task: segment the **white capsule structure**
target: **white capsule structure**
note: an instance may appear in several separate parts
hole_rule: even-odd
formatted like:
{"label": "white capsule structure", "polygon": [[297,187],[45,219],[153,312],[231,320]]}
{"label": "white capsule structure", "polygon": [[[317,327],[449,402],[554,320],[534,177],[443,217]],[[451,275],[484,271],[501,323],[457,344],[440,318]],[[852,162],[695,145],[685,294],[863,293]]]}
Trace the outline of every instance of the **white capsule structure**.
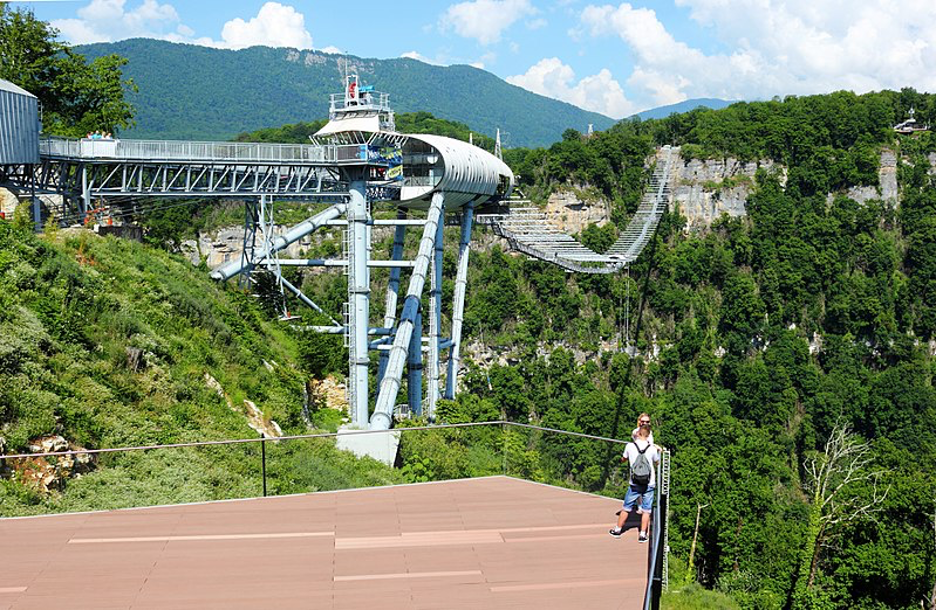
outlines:
{"label": "white capsule structure", "polygon": [[493,199],[507,199],[513,190],[515,178],[512,171],[503,161],[492,154],[472,144],[443,136],[406,134],[407,140],[403,147],[404,179],[400,194],[400,205],[412,208],[427,208],[434,193],[444,193],[446,210],[454,210],[471,201],[481,204]]}

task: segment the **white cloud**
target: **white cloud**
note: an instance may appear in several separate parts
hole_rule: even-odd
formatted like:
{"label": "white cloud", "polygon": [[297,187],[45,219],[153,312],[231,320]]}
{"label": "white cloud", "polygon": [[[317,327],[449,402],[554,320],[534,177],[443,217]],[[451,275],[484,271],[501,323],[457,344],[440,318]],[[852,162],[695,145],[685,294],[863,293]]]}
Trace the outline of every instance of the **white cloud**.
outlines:
{"label": "white cloud", "polygon": [[884,88],[897,89],[909,85],[924,90],[936,90],[936,73],[931,69],[936,61],[936,4],[928,0],[885,1],[875,0],[787,0],[780,2],[761,0],[676,0],[677,6],[688,8],[692,19],[713,32],[727,52],[709,54],[675,39],[653,11],[626,3],[616,5],[590,5],[581,12],[578,36],[617,36],[631,49],[635,67],[626,82],[629,96],[643,108],[698,97],[721,97],[729,99],[765,99],[777,95],[822,93],[846,88],[860,93]]}
{"label": "white cloud", "polygon": [[421,54],[414,50],[403,53],[400,57],[407,58],[415,60],[432,65],[445,65],[440,62],[429,58]]}
{"label": "white cloud", "polygon": [[312,35],[305,29],[304,16],[292,7],[273,2],[267,2],[260,9],[257,15],[248,21],[238,18],[228,21],[223,27],[222,32],[223,46],[234,49],[256,46],[287,47],[302,49],[312,49]]}
{"label": "white cloud", "polygon": [[164,38],[181,35],[178,30],[190,31],[181,24],[178,13],[171,4],[160,4],[155,0],[145,0],[135,8],[129,10],[125,8],[126,0],[92,0],[89,4],[79,9],[77,19],[52,20],[51,25],[60,31],[62,37],[74,44],[82,44],[96,42],[107,42],[134,37],[145,37]]}
{"label": "white cloud", "polygon": [[572,68],[554,57],[543,59],[531,67],[525,74],[508,77],[507,82],[539,94],[568,102],[585,109],[601,113],[614,118],[622,118],[635,112],[634,106],[626,97],[621,86],[613,77],[609,70],[603,69],[598,74],[585,77],[578,81]]}
{"label": "white cloud", "polygon": [[256,45],[312,49],[312,35],[305,29],[305,17],[292,7],[273,2],[266,2],[259,10],[256,16],[246,21],[240,18],[228,21],[223,27],[220,41],[207,37],[196,38],[192,29],[181,22],[179,14],[172,4],[161,4],[156,0],[144,0],[134,7],[128,9],[126,0],[93,0],[78,10],[78,18],[55,20],[50,24],[59,30],[63,38],[73,44],[82,44],[94,42],[109,42],[136,37],[144,37],[223,48],[237,49]]}
{"label": "white cloud", "polygon": [[499,41],[502,33],[516,22],[525,17],[535,15],[537,11],[528,0],[471,0],[450,6],[440,19],[441,30],[453,29],[459,36],[475,39],[484,46]]}
{"label": "white cloud", "polygon": [[344,55],[345,51],[337,47],[333,46],[327,46],[319,50],[323,53],[332,54]]}

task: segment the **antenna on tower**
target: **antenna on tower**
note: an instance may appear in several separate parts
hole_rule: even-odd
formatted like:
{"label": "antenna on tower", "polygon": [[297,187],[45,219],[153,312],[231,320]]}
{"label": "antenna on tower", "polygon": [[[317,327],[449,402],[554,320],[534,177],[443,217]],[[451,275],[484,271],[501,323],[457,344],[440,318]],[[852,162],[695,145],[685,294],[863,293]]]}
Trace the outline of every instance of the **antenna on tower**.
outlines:
{"label": "antenna on tower", "polygon": [[494,153],[497,158],[503,160],[500,129],[498,127],[496,134],[495,150]]}

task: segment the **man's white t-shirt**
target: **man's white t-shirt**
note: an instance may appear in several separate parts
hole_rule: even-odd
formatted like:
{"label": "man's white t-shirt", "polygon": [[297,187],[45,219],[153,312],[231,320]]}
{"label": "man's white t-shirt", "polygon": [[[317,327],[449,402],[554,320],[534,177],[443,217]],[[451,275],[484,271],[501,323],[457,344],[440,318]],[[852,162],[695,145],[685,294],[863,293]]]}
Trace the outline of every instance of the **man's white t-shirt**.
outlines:
{"label": "man's white t-shirt", "polygon": [[[643,449],[649,445],[649,447],[643,454],[652,465],[660,462],[660,455],[655,445],[647,441],[639,439],[634,441],[627,443],[623,456],[627,458],[629,467],[637,459],[639,452],[638,448]],[[656,468],[651,468],[649,487],[655,487],[656,479]],[[629,479],[629,484],[633,483]]]}

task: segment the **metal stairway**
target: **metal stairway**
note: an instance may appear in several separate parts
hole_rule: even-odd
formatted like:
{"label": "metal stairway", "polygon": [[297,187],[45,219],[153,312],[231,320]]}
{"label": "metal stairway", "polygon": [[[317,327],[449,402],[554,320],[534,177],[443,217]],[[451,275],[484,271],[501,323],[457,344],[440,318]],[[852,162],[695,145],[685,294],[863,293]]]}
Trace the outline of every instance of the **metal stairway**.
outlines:
{"label": "metal stairway", "polygon": [[511,207],[508,214],[478,215],[478,222],[491,226],[496,234],[506,239],[512,248],[529,256],[555,264],[569,271],[582,273],[603,274],[615,273],[637,259],[656,229],[663,214],[666,210],[671,196],[671,185],[679,157],[679,147],[663,146],[660,151],[659,159],[639,207],[626,228],[607,252],[600,254],[588,248],[554,226],[543,212],[534,207],[523,207],[529,201],[515,200],[511,202],[521,207]]}

